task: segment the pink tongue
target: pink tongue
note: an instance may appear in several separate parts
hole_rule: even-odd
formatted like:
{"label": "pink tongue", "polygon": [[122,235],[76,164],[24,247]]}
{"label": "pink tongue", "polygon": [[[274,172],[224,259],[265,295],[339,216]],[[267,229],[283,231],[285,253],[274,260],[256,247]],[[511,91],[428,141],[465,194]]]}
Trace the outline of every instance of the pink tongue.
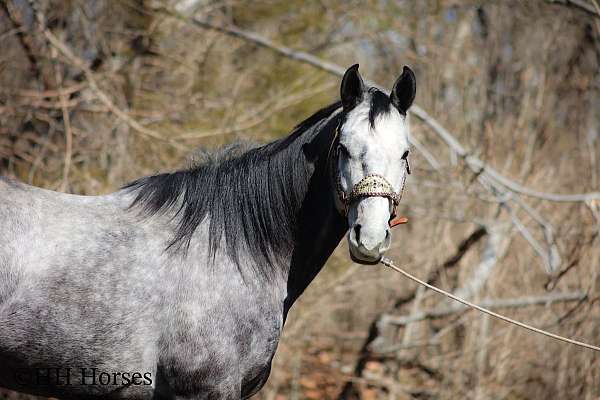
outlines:
{"label": "pink tongue", "polygon": [[408,222],[408,218],[401,216],[399,216],[392,220],[389,224],[390,228],[393,228],[398,225],[407,224]]}

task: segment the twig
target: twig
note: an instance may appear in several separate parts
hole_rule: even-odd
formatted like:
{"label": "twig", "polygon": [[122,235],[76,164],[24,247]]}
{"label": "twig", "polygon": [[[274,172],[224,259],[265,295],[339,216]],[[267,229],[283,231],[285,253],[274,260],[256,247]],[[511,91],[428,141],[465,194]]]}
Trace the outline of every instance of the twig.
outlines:
{"label": "twig", "polygon": [[431,166],[435,171],[439,171],[441,169],[441,165],[439,161],[433,155],[414,135],[410,135],[409,138],[410,143],[422,154],[425,159]]}
{"label": "twig", "polygon": [[499,262],[505,255],[510,243],[510,236],[507,227],[503,224],[496,224],[485,227],[488,233],[485,245],[479,262],[473,270],[469,279],[460,287],[453,292],[460,297],[471,298],[477,294],[489,279],[493,271]]}
{"label": "twig", "polygon": [[276,113],[282,110],[309,98],[330,88],[330,85],[326,84],[315,89],[309,90],[283,98],[279,97],[276,104],[272,104],[272,101],[266,102],[266,106],[262,106],[258,109],[252,110],[252,116],[243,120],[237,125],[227,128],[223,128],[197,133],[189,133],[176,136],[175,139],[182,140],[196,139],[205,137],[229,134],[248,130],[259,125]]}
{"label": "twig", "polygon": [[227,35],[249,41],[260,47],[272,50],[288,58],[296,60],[316,67],[320,69],[338,76],[343,76],[345,69],[336,64],[325,61],[308,53],[294,50],[282,45],[279,45],[272,41],[254,33],[245,31],[233,26],[224,26],[216,24],[193,17],[191,18],[184,16],[177,12],[166,8],[162,8],[157,10],[186,23],[191,23],[199,28],[213,30],[223,33]]}
{"label": "twig", "polygon": [[501,185],[514,192],[530,197],[557,202],[586,202],[595,199],[600,199],[600,192],[593,192],[577,194],[561,194],[542,192],[530,189],[522,185],[507,178],[492,168],[488,166],[482,161],[474,156],[471,155],[463,157],[470,168],[474,171],[479,171]]}
{"label": "twig", "polygon": [[590,4],[583,0],[546,0],[548,3],[575,8],[585,12],[597,18],[600,18],[600,10],[597,10],[594,4]]}
{"label": "twig", "polygon": [[159,133],[143,126],[137,121],[132,118],[116,106],[112,101],[99,87],[93,73],[84,61],[78,57],[61,41],[48,29],[43,29],[43,33],[48,42],[66,57],[73,65],[82,70],[90,87],[97,97],[111,112],[124,121],[133,129],[144,136],[165,142],[180,150],[185,150],[185,147],[174,142],[164,137]]}
{"label": "twig", "polygon": [[[509,212],[513,224],[522,236],[540,257],[542,260],[544,267],[546,273],[552,275],[560,268],[561,260],[560,254],[556,245],[553,232],[554,228],[547,222],[538,213],[519,197],[503,188],[495,187],[489,178],[480,174],[477,178],[481,185],[493,194],[499,204]],[[520,219],[508,202],[513,201],[523,208],[543,229],[544,236],[548,247],[546,252],[542,245],[538,242],[530,231]]]}
{"label": "twig", "polygon": [[[425,289],[423,286],[419,286],[416,293],[415,297],[415,301],[413,303],[411,312],[411,316],[420,315],[420,311],[423,300],[425,293]],[[406,323],[406,327],[401,344],[405,346],[411,342],[412,334],[413,336],[414,327]]]}
{"label": "twig", "polygon": [[542,260],[547,274],[551,275],[555,273],[555,271],[559,269],[560,265],[560,258],[552,257],[553,252],[549,251],[547,252],[539,242],[535,238],[529,230],[518,218],[512,207],[505,205],[505,207],[509,212],[512,221],[514,225],[518,230],[522,236],[530,245]]}
{"label": "twig", "polygon": [[81,82],[68,87],[62,87],[62,86],[58,89],[47,90],[43,91],[39,91],[23,89],[17,92],[18,95],[24,97],[44,98],[53,97],[59,97],[62,95],[68,96],[72,94],[82,90],[87,86],[87,83]]}
{"label": "twig", "polygon": [[486,339],[489,334],[490,326],[490,317],[486,314],[482,314],[480,330],[479,336],[483,341],[481,349],[477,356],[477,388],[475,392],[475,400],[483,400],[488,398],[487,389],[484,383],[484,379],[487,362],[489,347],[489,340]]}
{"label": "twig", "polygon": [[554,233],[555,229],[548,221],[541,216],[539,212],[529,205],[522,199],[516,196],[512,196],[512,200],[518,205],[539,224],[543,231],[544,237],[548,246],[548,265],[550,268],[550,272],[553,273],[558,269],[559,269],[562,262],[559,250],[556,241]]}
{"label": "twig", "polygon": [[[60,71],[59,65],[54,65],[56,85],[57,83],[65,133],[65,151],[62,181],[60,185],[60,191],[66,191],[68,187],[69,176],[72,160],[72,146],[73,136],[71,126],[69,109],[68,108],[68,95],[64,93],[63,84],[63,77]],[[56,48],[52,52],[54,60],[56,58]]]}
{"label": "twig", "polygon": [[[480,301],[479,306],[492,309],[505,308],[522,308],[530,306],[546,305],[558,302],[567,302],[585,300],[588,296],[582,292],[571,292],[569,293],[562,293],[537,296],[533,296],[510,299],[485,299]],[[445,317],[465,310],[467,307],[460,305],[438,308],[413,315],[403,316],[394,316],[386,315],[382,316],[386,323],[397,325],[403,325],[428,319],[435,319]]]}
{"label": "twig", "polygon": [[420,284],[436,292],[446,296],[467,306],[504,321],[539,334],[561,341],[596,351],[600,351],[600,347],[589,344],[579,341],[571,339],[555,334],[546,331],[515,320],[492,311],[486,308],[463,299],[452,294],[427,283],[417,278],[394,265],[392,261],[386,257],[382,257],[380,263],[387,267]]}

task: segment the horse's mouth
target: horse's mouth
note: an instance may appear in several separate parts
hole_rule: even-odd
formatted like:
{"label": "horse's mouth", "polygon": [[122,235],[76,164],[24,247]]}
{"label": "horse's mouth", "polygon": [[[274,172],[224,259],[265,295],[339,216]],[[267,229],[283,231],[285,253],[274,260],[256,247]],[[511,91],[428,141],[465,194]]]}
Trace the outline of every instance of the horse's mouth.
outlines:
{"label": "horse's mouth", "polygon": [[383,256],[380,256],[376,258],[374,258],[363,256],[365,258],[361,258],[355,255],[351,247],[350,246],[349,251],[350,257],[353,262],[364,265],[375,265],[379,263],[382,257]]}

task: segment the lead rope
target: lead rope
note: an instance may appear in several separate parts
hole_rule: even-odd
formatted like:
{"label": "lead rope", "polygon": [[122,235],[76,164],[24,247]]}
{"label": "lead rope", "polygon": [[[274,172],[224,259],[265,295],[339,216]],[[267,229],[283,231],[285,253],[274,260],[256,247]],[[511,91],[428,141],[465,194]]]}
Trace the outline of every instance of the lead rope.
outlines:
{"label": "lead rope", "polygon": [[387,267],[420,284],[430,289],[447,297],[479,311],[492,316],[496,318],[536,333],[541,334],[554,339],[582,347],[596,351],[600,351],[600,347],[564,337],[556,334],[551,333],[546,331],[515,320],[492,311],[463,299],[450,293],[436,287],[425,282],[394,265],[393,261],[386,257],[382,257],[380,263]]}

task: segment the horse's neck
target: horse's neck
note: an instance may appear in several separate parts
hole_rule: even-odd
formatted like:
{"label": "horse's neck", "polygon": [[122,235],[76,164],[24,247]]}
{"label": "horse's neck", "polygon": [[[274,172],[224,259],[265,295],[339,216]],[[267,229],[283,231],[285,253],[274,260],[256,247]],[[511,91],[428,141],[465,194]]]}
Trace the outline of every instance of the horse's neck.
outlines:
{"label": "horse's neck", "polygon": [[330,175],[328,154],[329,146],[334,136],[330,128],[319,133],[315,144],[320,149],[318,157],[315,162],[315,168],[299,213],[296,242],[290,262],[287,283],[287,295],[284,307],[285,314],[316,276],[339,243],[347,229],[347,222],[340,214],[335,206],[333,182]]}

